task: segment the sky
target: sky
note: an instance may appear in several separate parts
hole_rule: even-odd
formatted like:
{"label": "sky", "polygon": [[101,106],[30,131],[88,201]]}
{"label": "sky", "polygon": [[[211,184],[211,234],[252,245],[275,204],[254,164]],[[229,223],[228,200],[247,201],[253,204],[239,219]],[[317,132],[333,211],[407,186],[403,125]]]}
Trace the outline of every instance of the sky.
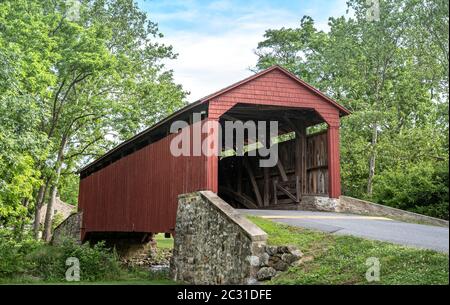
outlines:
{"label": "sky", "polygon": [[314,19],[318,28],[322,30],[328,30],[327,22],[330,16],[340,16],[346,14],[346,0],[215,0],[210,1],[198,0],[138,0],[139,7],[147,13],[150,19],[158,24],[160,31],[165,35],[160,41],[173,47],[179,58],[166,62],[167,67],[174,71],[175,82],[181,84],[185,90],[190,92],[187,98],[189,102],[193,102],[205,96],[253,74],[249,69],[256,65],[257,57],[254,53],[258,42],[263,40],[264,30],[294,27],[298,26],[303,15],[309,15]]}

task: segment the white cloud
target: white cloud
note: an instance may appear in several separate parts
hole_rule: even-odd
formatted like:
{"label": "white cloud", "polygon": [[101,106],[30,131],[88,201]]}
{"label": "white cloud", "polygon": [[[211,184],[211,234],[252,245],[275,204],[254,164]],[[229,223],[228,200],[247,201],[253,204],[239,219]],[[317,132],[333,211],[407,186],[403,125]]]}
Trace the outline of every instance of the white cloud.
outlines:
{"label": "white cloud", "polygon": [[[163,41],[168,44],[171,44],[179,55],[177,59],[168,63],[168,67],[174,70],[175,81],[182,84],[185,89],[192,92],[188,99],[191,102],[216,91],[252,74],[252,72],[248,69],[256,64],[257,57],[254,53],[257,43],[263,39],[264,31],[269,28],[280,27],[282,24],[261,24],[236,23],[236,29],[227,31],[218,35],[190,32],[174,32],[167,34]],[[282,26],[286,26],[285,22]]]}
{"label": "white cloud", "polygon": [[[308,12],[295,12],[279,9],[266,9],[262,8],[258,10],[248,10],[236,18],[224,14],[209,20],[207,15],[203,20],[205,29],[191,29],[187,30],[161,29],[165,36],[162,41],[171,45],[179,55],[177,59],[167,63],[168,68],[173,69],[176,82],[182,84],[184,89],[191,92],[188,100],[192,102],[244,78],[253,73],[248,69],[257,63],[257,57],[254,52],[258,42],[263,40],[263,35],[266,30],[271,28],[294,27],[298,25],[301,17]],[[176,18],[186,20],[192,20],[196,18],[202,18],[201,12],[195,9],[167,15],[151,15],[154,21]],[[345,0],[336,0],[333,7],[335,13],[340,15],[345,12]],[[220,1],[211,4],[214,8],[219,9],[227,8],[228,1]],[[318,29],[327,30],[327,20],[317,20]]]}

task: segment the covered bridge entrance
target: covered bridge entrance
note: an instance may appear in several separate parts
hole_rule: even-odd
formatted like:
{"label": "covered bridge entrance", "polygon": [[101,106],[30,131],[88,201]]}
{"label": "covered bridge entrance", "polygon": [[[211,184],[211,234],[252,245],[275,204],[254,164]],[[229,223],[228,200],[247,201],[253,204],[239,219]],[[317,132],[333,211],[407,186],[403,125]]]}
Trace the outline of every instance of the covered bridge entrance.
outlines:
{"label": "covered bridge entrance", "polygon": [[[79,210],[83,212],[82,227],[82,239],[107,232],[148,234],[161,232],[174,233],[178,195],[201,190],[211,190],[236,207],[257,208],[301,208],[303,196],[317,195],[333,198],[340,197],[339,144],[339,127],[340,117],[349,114],[347,110],[328,97],[279,66],[274,66],[189,105],[113,149],[81,170],[80,175]],[[242,155],[235,155],[236,142],[226,142],[226,123],[249,122],[277,123],[277,135],[268,130],[261,139],[259,129],[254,141],[247,130],[244,134],[246,152]],[[261,146],[272,147],[277,141],[281,141],[278,146],[277,161],[270,167],[261,167],[259,160],[268,158],[251,150]],[[173,146],[183,132],[192,143],[184,154],[174,153]],[[309,127],[322,123],[326,127],[318,132],[311,132]],[[196,129],[203,131],[200,136],[202,151],[198,153]],[[173,129],[173,123],[185,121],[185,127]],[[213,151],[220,146],[222,147],[219,155]]]}

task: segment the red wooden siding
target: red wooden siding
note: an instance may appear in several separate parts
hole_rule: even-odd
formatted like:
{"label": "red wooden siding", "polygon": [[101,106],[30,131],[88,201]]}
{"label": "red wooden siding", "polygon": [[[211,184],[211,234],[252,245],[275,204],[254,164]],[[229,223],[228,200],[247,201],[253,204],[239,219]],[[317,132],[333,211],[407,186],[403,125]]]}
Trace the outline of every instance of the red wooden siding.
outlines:
{"label": "red wooden siding", "polygon": [[[188,156],[174,157],[170,151],[170,142],[176,135],[171,134],[126,156],[128,146],[138,143],[139,138],[133,138],[112,152],[122,158],[114,161],[113,154],[106,155],[112,163],[104,167],[107,163],[105,158],[92,163],[82,170],[83,174],[80,182],[79,209],[83,211],[82,238],[89,232],[142,232],[151,233],[174,232],[177,206],[177,195],[204,189],[218,193],[218,159],[216,155]],[[209,127],[209,135],[202,135],[218,139],[218,131],[213,127],[222,115],[238,103],[256,104],[314,109],[329,126],[326,136],[328,169],[328,191],[330,197],[337,198],[340,194],[339,149],[339,116],[349,114],[347,110],[305,83],[279,67],[272,67],[230,87],[196,102],[145,131],[141,134],[150,135],[154,131],[166,132],[163,125],[181,116],[188,117],[195,107],[208,104],[208,118],[204,121]]]}
{"label": "red wooden siding", "polygon": [[339,126],[339,110],[323,98],[313,92],[309,89],[303,86],[280,70],[273,70],[249,82],[235,88],[211,100],[209,107],[209,118],[218,118],[237,103],[241,103],[256,104],[278,106],[306,108],[314,109],[329,125]]}
{"label": "red wooden siding", "polygon": [[79,207],[83,212],[82,234],[90,232],[174,232],[177,204],[177,195],[207,188],[207,159],[203,156],[186,156],[174,157],[170,151],[170,142],[176,135],[172,134],[125,157],[96,172],[80,181]]}
{"label": "red wooden siding", "polygon": [[[209,107],[209,118],[217,120],[222,115],[238,103],[242,103],[266,105],[303,108],[314,109],[324,120],[328,125],[330,130],[327,137],[329,166],[328,168],[329,196],[337,199],[340,195],[339,139],[339,124],[340,122],[339,109],[321,96],[302,84],[290,77],[283,70],[275,69],[252,80],[214,97],[210,102]],[[217,158],[210,162],[213,171],[217,172]],[[212,190],[217,192],[217,181],[213,186]]]}
{"label": "red wooden siding", "polygon": [[328,154],[328,160],[329,182],[329,198],[338,198],[341,194],[340,171],[340,163],[339,140],[339,126],[329,126],[327,132]]}
{"label": "red wooden siding", "polygon": [[307,187],[307,192],[310,194],[327,194],[329,190],[328,163],[327,133],[319,133],[308,136],[307,140],[306,165],[308,186]]}

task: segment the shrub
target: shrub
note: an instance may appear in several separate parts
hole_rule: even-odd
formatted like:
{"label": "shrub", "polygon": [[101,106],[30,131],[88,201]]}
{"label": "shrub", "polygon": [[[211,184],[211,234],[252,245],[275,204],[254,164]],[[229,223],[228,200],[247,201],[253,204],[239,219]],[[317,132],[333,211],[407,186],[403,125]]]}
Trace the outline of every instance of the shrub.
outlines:
{"label": "shrub", "polygon": [[449,206],[449,179],[448,164],[439,167],[431,163],[422,162],[403,168],[395,168],[387,170],[375,178],[373,198],[376,202],[398,208],[424,214],[429,216],[447,219],[449,218],[448,212]]}
{"label": "shrub", "polygon": [[72,240],[68,239],[58,246],[53,246],[47,245],[34,252],[30,255],[29,259],[34,262],[33,274],[40,277],[48,281],[60,281],[65,279],[65,273],[67,269],[66,260],[71,257],[78,258],[80,265],[80,276],[82,281],[113,280],[120,278],[122,271],[120,267],[119,259],[116,253],[105,247],[103,242],[94,245],[84,244],[80,245]]}
{"label": "shrub", "polygon": [[120,263],[119,258],[116,252],[106,248],[104,242],[100,242],[92,246],[88,244],[80,245],[69,240],[67,240],[62,244],[61,249],[63,254],[64,260],[70,257],[75,257],[79,259],[81,271],[81,277],[83,280],[90,281],[104,279],[110,279],[108,280],[118,279],[121,275],[122,271],[120,267]]}
{"label": "shrub", "polygon": [[11,233],[3,229],[0,233],[0,280],[5,281],[21,278],[33,277],[46,281],[64,281],[67,268],[66,263],[67,258],[74,257],[78,259],[80,264],[80,275],[82,281],[113,280],[119,279],[124,273],[121,267],[119,259],[116,253],[105,247],[104,243],[99,243],[92,246],[85,244],[81,245],[71,240],[66,240],[60,245],[54,246],[35,241],[30,237],[24,239],[20,241],[11,237]]}
{"label": "shrub", "polygon": [[36,241],[30,238],[26,237],[21,240],[16,239],[12,231],[5,229],[0,229],[0,278],[7,278],[17,274],[25,273],[32,268],[32,262],[25,259],[26,254],[34,251],[38,248],[42,246],[42,243]]}

